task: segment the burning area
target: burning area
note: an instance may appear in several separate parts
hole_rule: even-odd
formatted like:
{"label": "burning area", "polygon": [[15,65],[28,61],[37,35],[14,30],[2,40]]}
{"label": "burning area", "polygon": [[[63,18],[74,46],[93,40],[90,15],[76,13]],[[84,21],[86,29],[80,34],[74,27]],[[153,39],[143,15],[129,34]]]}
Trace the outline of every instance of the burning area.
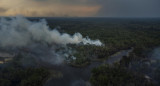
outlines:
{"label": "burning area", "polygon": [[49,27],[47,24],[47,22],[43,19],[39,21],[30,21],[25,18],[21,16],[15,16],[17,17],[5,18],[1,18],[0,23],[0,49],[10,52],[18,53],[22,53],[26,55],[26,54],[30,56],[30,57],[34,57],[36,59],[53,64],[61,64],[68,56],[72,56],[72,58],[75,59],[77,58],[73,56],[72,55],[72,49],[66,45],[70,44],[74,44],[79,45],[77,44],[89,45],[102,46],[102,43],[98,40],[92,40],[89,38],[88,37],[84,38],[80,33],[76,33],[73,35],[72,36],[66,33],[60,33],[58,30],[50,28]]}

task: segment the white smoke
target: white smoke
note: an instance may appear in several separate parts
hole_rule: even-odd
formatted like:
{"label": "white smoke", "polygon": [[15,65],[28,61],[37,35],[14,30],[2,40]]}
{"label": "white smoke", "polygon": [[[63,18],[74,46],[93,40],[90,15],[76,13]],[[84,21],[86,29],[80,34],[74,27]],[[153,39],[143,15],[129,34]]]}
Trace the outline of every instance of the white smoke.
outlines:
{"label": "white smoke", "polygon": [[0,23],[0,49],[4,49],[8,51],[22,53],[22,54],[24,57],[22,62],[26,65],[35,63],[29,60],[36,59],[38,62],[41,61],[53,64],[60,64],[63,62],[68,60],[70,58],[75,59],[77,58],[73,56],[74,52],[74,51],[67,46],[67,44],[77,44],[81,43],[85,45],[88,44],[99,46],[103,45],[102,44],[99,40],[92,40],[87,37],[85,39],[80,33],[76,33],[72,36],[66,33],[60,33],[58,30],[49,28],[46,21],[44,19],[37,22],[38,21],[30,21],[25,18],[21,16],[16,16],[18,17],[6,18],[1,18]]}
{"label": "white smoke", "polygon": [[7,47],[11,46],[12,47],[17,47],[26,46],[32,44],[34,42],[45,42],[49,44],[59,44],[63,45],[70,44],[80,44],[78,43],[89,44],[99,46],[103,45],[102,44],[99,40],[92,40],[88,38],[83,38],[83,37],[80,33],[76,33],[72,36],[66,33],[61,33],[55,29],[51,29],[47,26],[47,22],[45,20],[41,20],[38,22],[32,22],[21,16],[16,16],[18,17],[10,18],[11,19],[2,18],[0,21],[0,46],[4,47],[8,46]]}

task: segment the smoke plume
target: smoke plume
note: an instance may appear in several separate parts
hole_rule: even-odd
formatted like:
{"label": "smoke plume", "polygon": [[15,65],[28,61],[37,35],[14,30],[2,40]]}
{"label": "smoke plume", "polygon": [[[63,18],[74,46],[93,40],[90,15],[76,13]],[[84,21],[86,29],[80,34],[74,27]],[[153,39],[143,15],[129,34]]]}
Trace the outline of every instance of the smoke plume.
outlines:
{"label": "smoke plume", "polygon": [[67,57],[68,56],[74,57],[74,59],[77,59],[73,56],[72,56],[73,52],[73,50],[66,45],[69,44],[79,44],[81,43],[85,45],[89,44],[97,46],[101,46],[103,44],[98,40],[92,40],[89,38],[88,37],[84,38],[83,37],[80,33],[76,33],[73,35],[72,36],[66,33],[60,33],[58,30],[49,28],[46,21],[43,19],[37,22],[38,21],[30,21],[25,18],[21,16],[16,16],[18,17],[6,18],[1,18],[0,23],[0,49],[10,49],[8,50],[14,49],[14,51],[17,50],[22,53],[23,51],[23,53],[26,58],[26,60],[24,57],[24,61],[26,61],[29,59],[26,57],[32,57],[38,60],[48,62],[54,64],[59,64],[63,62],[66,56]]}
{"label": "smoke plume", "polygon": [[63,45],[70,44],[77,44],[82,42],[84,44],[92,44],[97,46],[101,46],[103,44],[98,40],[92,40],[88,38],[83,38],[83,37],[80,33],[76,33],[72,36],[66,33],[61,33],[55,29],[52,30],[52,29],[48,27],[46,22],[45,20],[41,20],[38,22],[32,22],[28,20],[23,17],[19,16],[17,16],[17,17],[9,19],[2,18],[0,21],[0,45],[4,47],[7,46],[15,46],[13,47],[26,46],[32,44],[34,42],[44,42],[50,44],[59,44]]}

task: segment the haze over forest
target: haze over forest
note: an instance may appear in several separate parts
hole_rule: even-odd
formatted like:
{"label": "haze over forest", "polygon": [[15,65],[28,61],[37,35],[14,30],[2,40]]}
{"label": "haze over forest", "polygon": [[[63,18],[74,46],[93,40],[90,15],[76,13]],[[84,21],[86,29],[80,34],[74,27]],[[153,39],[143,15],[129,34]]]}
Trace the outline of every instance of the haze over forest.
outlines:
{"label": "haze over forest", "polygon": [[0,0],[0,86],[160,86],[160,0]]}

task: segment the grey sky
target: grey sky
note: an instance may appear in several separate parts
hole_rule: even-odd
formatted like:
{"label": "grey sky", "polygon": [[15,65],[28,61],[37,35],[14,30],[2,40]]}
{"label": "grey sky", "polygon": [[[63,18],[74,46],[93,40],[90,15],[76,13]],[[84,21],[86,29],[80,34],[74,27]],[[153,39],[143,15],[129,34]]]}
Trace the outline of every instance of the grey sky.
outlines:
{"label": "grey sky", "polygon": [[69,16],[73,17],[77,16],[79,17],[90,16],[117,17],[160,17],[160,0],[15,0],[13,3],[13,0],[0,0],[0,15],[3,16],[11,16],[19,14],[26,16]]}

